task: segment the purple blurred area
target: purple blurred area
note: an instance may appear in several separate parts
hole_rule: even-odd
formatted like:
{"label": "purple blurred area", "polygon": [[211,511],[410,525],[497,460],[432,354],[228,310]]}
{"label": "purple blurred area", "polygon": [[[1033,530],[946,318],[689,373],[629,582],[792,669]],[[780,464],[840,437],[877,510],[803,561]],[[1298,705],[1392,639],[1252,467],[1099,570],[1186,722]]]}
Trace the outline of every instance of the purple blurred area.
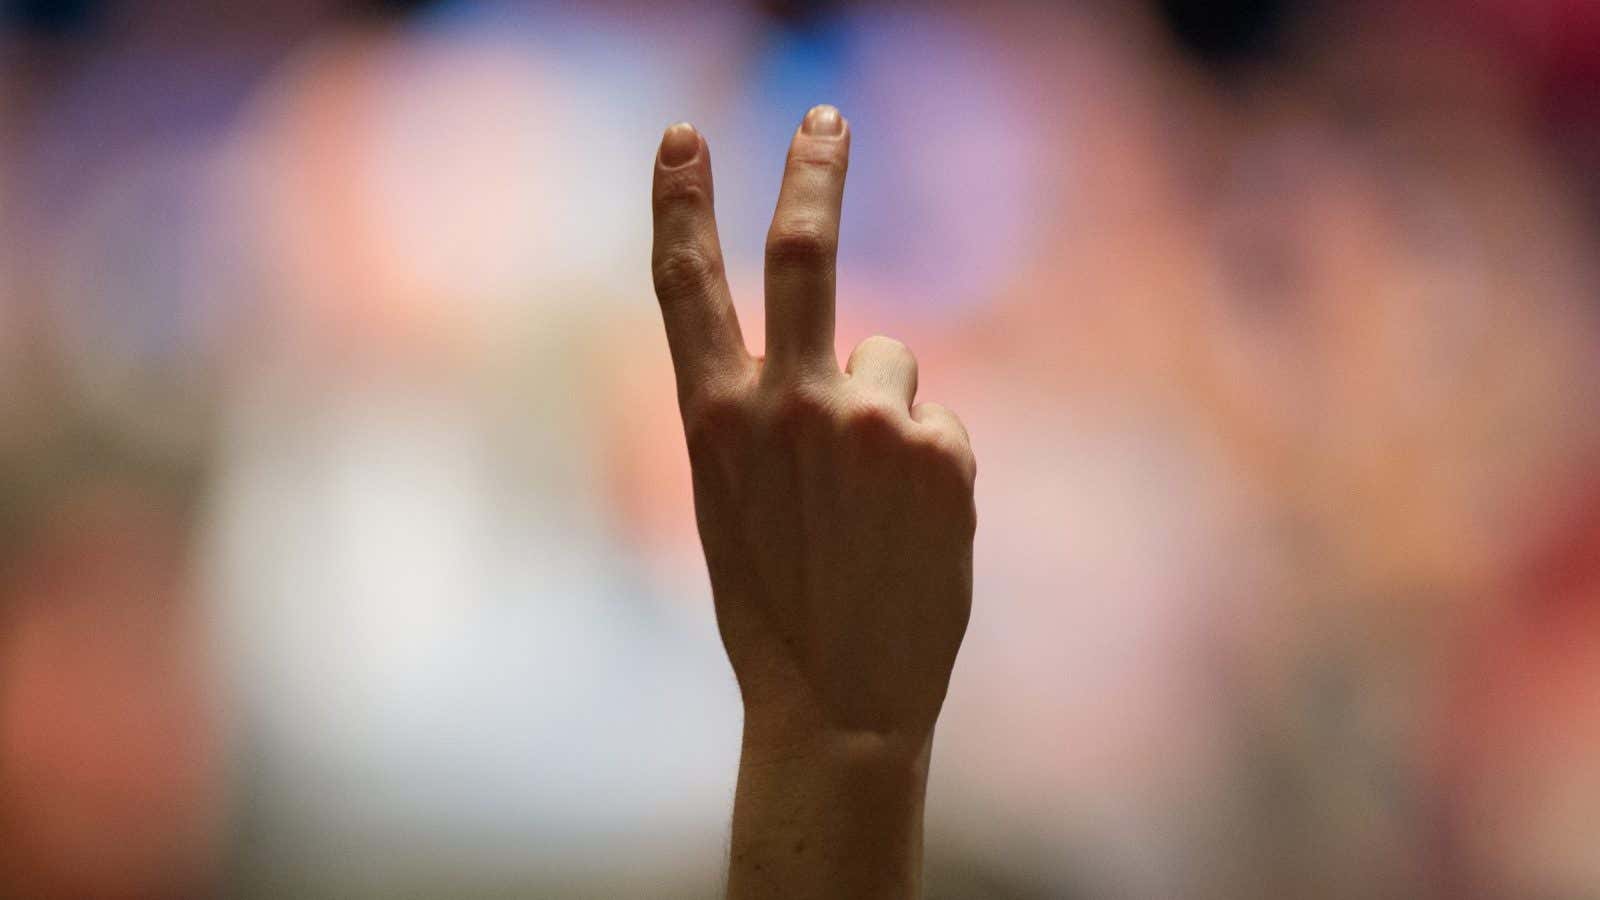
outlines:
{"label": "purple blurred area", "polygon": [[0,896],[36,898],[704,898],[718,890],[737,753],[739,701],[711,621],[666,350],[648,276],[650,163],[662,127],[687,118],[710,138],[730,277],[747,335],[761,335],[761,247],[789,134],[808,105],[838,103],[856,136],[841,253],[839,350],[879,331],[904,339],[921,357],[922,393],[963,413],[981,462],[975,610],[935,747],[928,826],[928,898],[1600,897],[1600,256],[1600,1],[1426,0],[1416,3],[1229,2],[593,4],[23,1],[0,4],[0,889]]}

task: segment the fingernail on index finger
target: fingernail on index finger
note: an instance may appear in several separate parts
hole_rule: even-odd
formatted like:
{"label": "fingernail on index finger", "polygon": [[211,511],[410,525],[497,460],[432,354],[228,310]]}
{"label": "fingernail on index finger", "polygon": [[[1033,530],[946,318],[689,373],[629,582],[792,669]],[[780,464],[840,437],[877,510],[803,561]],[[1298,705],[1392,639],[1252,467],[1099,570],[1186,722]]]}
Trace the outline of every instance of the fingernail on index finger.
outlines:
{"label": "fingernail on index finger", "polygon": [[694,126],[686,122],[680,122],[669,127],[664,133],[659,152],[660,164],[668,168],[675,168],[690,164],[698,157],[700,148],[700,137]]}

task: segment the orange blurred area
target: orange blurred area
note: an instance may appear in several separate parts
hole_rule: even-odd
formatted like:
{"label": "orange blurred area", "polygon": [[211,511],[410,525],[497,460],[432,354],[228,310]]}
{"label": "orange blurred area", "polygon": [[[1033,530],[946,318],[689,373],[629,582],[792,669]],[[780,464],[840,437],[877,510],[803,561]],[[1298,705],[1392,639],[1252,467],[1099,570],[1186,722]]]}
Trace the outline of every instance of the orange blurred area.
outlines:
{"label": "orange blurred area", "polygon": [[222,740],[201,628],[188,584],[182,524],[169,498],[103,476],[80,473],[78,483],[51,499],[32,533],[8,555],[0,681],[0,827],[8,837],[0,856],[0,868],[11,895],[41,898],[199,896],[215,883],[222,831]]}
{"label": "orange blurred area", "polygon": [[761,335],[761,250],[789,134],[811,103],[834,102],[850,117],[854,146],[839,265],[839,355],[875,332],[903,339],[920,357],[921,395],[961,412],[980,460],[976,598],[932,762],[927,883],[930,900],[1142,896],[1511,898],[1600,896],[1592,823],[1600,820],[1600,542],[1600,330],[1594,243],[1600,236],[1600,15],[1588,0],[1430,0],[1424,3],[983,3],[541,4],[508,2],[151,4],[77,1],[0,5],[0,719],[0,894],[10,897],[700,897],[718,890],[738,744],[739,702],[712,621],[668,359],[648,276],[650,163],[663,126],[693,120],[713,148],[720,233],[746,337]]}

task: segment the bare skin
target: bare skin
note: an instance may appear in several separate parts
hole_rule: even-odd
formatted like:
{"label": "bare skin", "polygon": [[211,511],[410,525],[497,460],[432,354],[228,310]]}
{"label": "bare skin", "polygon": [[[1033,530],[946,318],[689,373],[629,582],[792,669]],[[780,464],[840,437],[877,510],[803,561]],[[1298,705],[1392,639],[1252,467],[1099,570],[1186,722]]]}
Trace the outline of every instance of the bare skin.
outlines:
{"label": "bare skin", "polygon": [[733,820],[729,898],[913,898],[920,895],[923,801],[933,732],[971,607],[974,462],[967,432],[954,414],[935,403],[916,402],[917,361],[901,343],[877,336],[860,343],[841,372],[834,351],[835,259],[851,129],[835,108],[811,109],[793,139],[766,250],[766,355],[747,353],[726,282],[714,216],[710,149],[691,125],[674,125],[664,135],[655,167],[653,272],[674,366],[693,477],[696,513],[722,638],[743,697],[745,724]]}

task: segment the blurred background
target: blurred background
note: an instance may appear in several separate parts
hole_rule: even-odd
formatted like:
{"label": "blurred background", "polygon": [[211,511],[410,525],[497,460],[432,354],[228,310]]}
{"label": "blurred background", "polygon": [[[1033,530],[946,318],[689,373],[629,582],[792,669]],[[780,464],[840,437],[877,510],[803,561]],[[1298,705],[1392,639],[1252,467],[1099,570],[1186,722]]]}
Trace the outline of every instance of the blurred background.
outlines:
{"label": "blurred background", "polygon": [[811,103],[838,103],[856,134],[841,258],[840,350],[877,331],[903,338],[922,357],[923,394],[962,411],[981,459],[976,606],[934,752],[928,831],[928,898],[1275,897],[1600,898],[1600,174],[1600,3],[1584,0],[979,3],[626,3],[10,0],[0,24],[0,895],[19,898],[691,898],[717,893],[740,733],[737,695],[711,620],[667,355],[648,276],[648,183],[661,128],[692,119],[714,148],[722,235],[746,334],[760,336],[760,252],[791,129]]}

